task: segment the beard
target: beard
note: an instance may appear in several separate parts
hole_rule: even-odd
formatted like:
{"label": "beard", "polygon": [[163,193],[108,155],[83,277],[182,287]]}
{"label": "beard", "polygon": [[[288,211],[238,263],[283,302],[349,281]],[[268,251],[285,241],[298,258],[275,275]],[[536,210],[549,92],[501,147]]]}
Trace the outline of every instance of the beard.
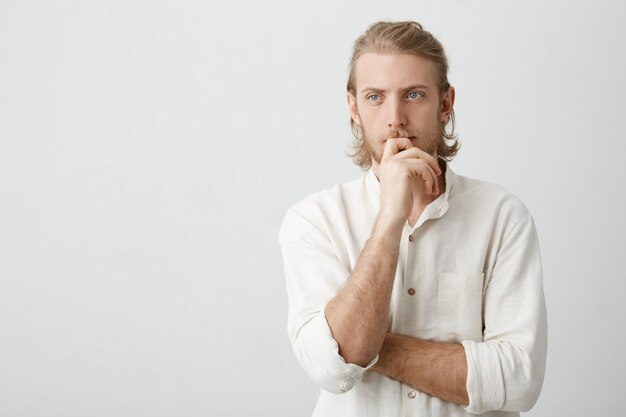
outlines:
{"label": "beard", "polygon": [[443,139],[443,135],[441,131],[441,126],[437,126],[430,131],[422,131],[415,129],[393,129],[381,135],[372,137],[368,134],[363,125],[361,127],[363,138],[363,145],[375,161],[380,165],[384,150],[386,140],[392,138],[409,138],[414,146],[431,155],[435,155],[438,148],[439,144]]}

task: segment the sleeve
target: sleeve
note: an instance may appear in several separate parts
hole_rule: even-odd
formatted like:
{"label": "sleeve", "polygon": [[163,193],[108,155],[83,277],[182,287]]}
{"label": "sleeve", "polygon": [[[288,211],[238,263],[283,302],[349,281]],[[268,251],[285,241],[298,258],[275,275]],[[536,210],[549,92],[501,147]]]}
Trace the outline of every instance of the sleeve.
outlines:
{"label": "sleeve", "polygon": [[330,241],[318,227],[292,208],[287,211],[280,228],[279,238],[283,259],[288,299],[288,333],[291,345],[297,359],[311,379],[321,388],[329,392],[337,394],[349,391],[378,360],[378,355],[364,367],[346,362],[338,352],[338,345],[332,334],[324,313],[325,306],[341,289],[351,274],[348,269],[338,258],[334,252]]}
{"label": "sleeve", "polygon": [[520,221],[504,233],[489,280],[484,299],[484,322],[483,341],[462,340],[469,369],[466,385],[470,404],[461,407],[471,414],[481,414],[490,410],[517,411],[527,411],[533,407],[539,396],[544,380],[547,350],[547,314],[543,288],[540,249],[534,222],[530,214],[526,212]]}

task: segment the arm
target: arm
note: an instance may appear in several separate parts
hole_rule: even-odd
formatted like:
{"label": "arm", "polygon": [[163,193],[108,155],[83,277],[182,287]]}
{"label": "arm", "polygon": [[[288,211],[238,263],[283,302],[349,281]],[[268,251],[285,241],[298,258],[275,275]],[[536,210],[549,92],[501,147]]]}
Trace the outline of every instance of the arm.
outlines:
{"label": "arm", "polygon": [[414,147],[407,138],[388,139],[383,157],[385,164],[381,165],[381,205],[371,233],[351,271],[345,259],[341,260],[329,236],[328,226],[316,203],[300,205],[287,211],[279,232],[289,304],[288,331],[292,347],[298,360],[310,377],[323,389],[333,393],[349,391],[378,360],[378,351],[384,340],[389,317],[389,304],[398,258],[401,233],[411,208],[411,183],[418,175],[425,183],[425,193],[438,193],[436,174],[441,176],[441,170],[433,157]]}
{"label": "arm", "polygon": [[484,322],[483,341],[465,340],[461,342],[465,349],[468,365],[467,389],[470,401],[469,406],[463,408],[470,413],[479,414],[489,410],[516,411],[529,411],[537,401],[543,384],[547,352],[547,316],[543,285],[543,278],[539,244],[533,219],[521,205],[524,212],[515,224],[505,228],[493,268],[485,274],[488,280],[484,301]]}
{"label": "arm", "polygon": [[287,327],[291,345],[297,359],[310,378],[321,388],[332,393],[338,394],[348,391],[359,381],[363,374],[375,364],[378,355],[365,366],[349,363],[339,353],[339,347],[332,334],[324,312],[326,304],[340,292],[351,275],[348,266],[339,259],[332,244],[324,232],[324,225],[316,220],[318,216],[303,207],[304,214],[293,208],[288,210],[280,227],[279,238],[283,260],[289,306]]}
{"label": "arm", "polygon": [[403,228],[416,201],[433,200],[427,194],[439,194],[438,177],[443,174],[435,158],[413,145],[408,138],[391,138],[386,141],[381,163],[379,167],[380,183],[380,202],[379,211],[370,237],[365,244],[356,263],[354,270],[346,284],[336,296],[326,306],[325,313],[333,335],[339,346],[340,353],[347,361],[363,366],[375,357],[383,344],[389,320],[390,300],[399,254],[399,246]]}
{"label": "arm", "polygon": [[519,222],[505,232],[490,278],[484,300],[484,341],[463,340],[461,344],[432,342],[399,335],[388,334],[382,347],[374,370],[436,397],[459,404],[469,413],[480,414],[490,410],[517,411],[528,411],[536,403],[543,384],[547,350],[547,324],[545,300],[543,292],[540,251],[534,223],[527,213]]}
{"label": "arm", "polygon": [[388,325],[390,299],[399,255],[399,242],[403,226],[391,223],[378,218],[374,226],[371,236],[365,244],[352,273],[345,286],[326,306],[325,312],[331,331],[339,346],[339,353],[348,362],[363,366],[372,360],[378,353],[383,343]]}
{"label": "arm", "polygon": [[418,390],[446,401],[468,406],[469,400],[466,388],[467,372],[467,364],[463,346],[456,343],[446,343],[424,340],[396,334],[388,333],[379,354],[379,359],[372,370],[402,382]]}
{"label": "arm", "polygon": [[[375,364],[386,332],[390,295],[398,257],[400,237],[395,238],[394,228],[389,228],[385,221],[377,221],[370,239],[366,242],[352,273],[336,256],[331,243],[318,225],[294,209],[289,209],[280,228],[279,239],[282,252],[289,304],[288,329],[292,347],[297,359],[314,382],[327,391],[338,394],[349,390],[359,381],[363,374]],[[353,359],[358,348],[354,343],[350,345],[350,319],[364,331],[375,332],[380,340],[373,342],[361,336],[358,342],[369,345],[369,354],[358,354],[365,360]],[[387,282],[375,279],[377,270],[386,270]],[[339,302],[333,307],[333,300],[345,300],[346,306]],[[331,331],[332,319],[340,325]],[[359,312],[351,315],[348,308],[354,308]],[[358,303],[369,304],[374,302],[379,304],[363,306]],[[331,311],[329,318],[324,311]],[[382,317],[371,316],[379,313]]]}

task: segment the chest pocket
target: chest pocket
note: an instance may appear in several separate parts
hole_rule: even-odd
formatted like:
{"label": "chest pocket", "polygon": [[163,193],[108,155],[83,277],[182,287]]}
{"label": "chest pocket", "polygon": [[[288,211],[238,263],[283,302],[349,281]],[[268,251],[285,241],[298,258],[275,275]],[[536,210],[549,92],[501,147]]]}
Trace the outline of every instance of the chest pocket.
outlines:
{"label": "chest pocket", "polygon": [[462,274],[447,272],[439,272],[437,307],[437,326],[439,334],[444,340],[457,341],[465,339],[482,340],[482,332],[483,322],[482,317],[483,285],[484,273]]}

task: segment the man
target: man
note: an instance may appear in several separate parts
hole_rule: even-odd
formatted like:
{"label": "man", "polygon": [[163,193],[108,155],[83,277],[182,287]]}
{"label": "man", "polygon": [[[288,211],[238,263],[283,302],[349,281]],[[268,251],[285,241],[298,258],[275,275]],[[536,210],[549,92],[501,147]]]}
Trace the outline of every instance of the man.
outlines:
{"label": "man", "polygon": [[447,81],[448,64],[442,45],[416,22],[380,22],[372,25],[355,43],[346,90],[355,140],[354,162],[369,172],[360,178],[313,194],[288,209],[279,232],[289,300],[288,331],[297,360],[322,389],[313,416],[462,416],[479,413],[488,416],[515,416],[535,405],[543,384],[547,346],[547,324],[539,245],[533,219],[520,199],[498,185],[455,174],[448,163],[459,149],[454,133],[454,89]]}

